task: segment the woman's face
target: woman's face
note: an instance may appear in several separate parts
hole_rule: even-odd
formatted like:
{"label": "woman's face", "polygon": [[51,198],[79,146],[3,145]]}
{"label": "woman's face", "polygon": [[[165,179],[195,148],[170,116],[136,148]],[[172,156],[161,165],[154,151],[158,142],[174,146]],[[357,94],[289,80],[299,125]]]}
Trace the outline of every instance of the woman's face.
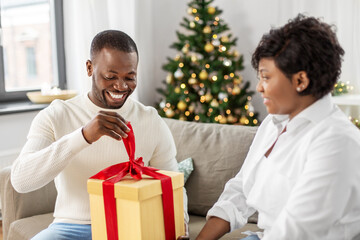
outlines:
{"label": "woman's face", "polygon": [[267,109],[268,113],[273,114],[286,114],[290,115],[290,119],[298,113],[303,110],[301,102],[301,96],[297,93],[296,88],[297,86],[296,79],[288,79],[285,75],[280,69],[276,67],[274,60],[271,58],[262,58],[259,63],[259,67],[258,71],[259,81],[257,85],[256,90],[260,93],[263,98],[263,102]]}

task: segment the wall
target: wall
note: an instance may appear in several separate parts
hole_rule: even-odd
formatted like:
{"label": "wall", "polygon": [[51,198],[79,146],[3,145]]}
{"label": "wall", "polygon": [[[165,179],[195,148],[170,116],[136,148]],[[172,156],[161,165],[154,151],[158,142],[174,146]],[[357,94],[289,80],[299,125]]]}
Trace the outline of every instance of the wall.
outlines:
{"label": "wall", "polygon": [[[269,31],[271,27],[275,27],[283,25],[290,19],[300,13],[321,18],[328,23],[336,25],[338,38],[346,53],[343,64],[341,81],[351,81],[356,90],[357,81],[360,82],[360,69],[355,66],[360,56],[359,39],[360,34],[353,34],[353,32],[359,33],[359,29],[355,26],[359,19],[360,1],[322,0],[300,0],[255,0],[251,1],[241,0],[230,0],[222,1],[218,0],[213,2],[213,5],[219,7],[223,12],[220,16],[228,25],[233,36],[238,38],[236,49],[244,55],[244,69],[242,73],[245,80],[250,81],[252,90],[255,90],[257,82],[256,74],[250,65],[251,55],[263,34]],[[177,52],[168,47],[177,40],[175,30],[185,32],[184,28],[179,25],[183,17],[191,17],[187,13],[187,0],[146,0],[141,0],[136,9],[141,9],[136,16],[136,30],[135,39],[139,46],[141,71],[143,71],[139,76],[139,86],[144,86],[139,88],[139,100],[145,104],[152,105],[160,99],[155,89],[163,86],[162,82],[168,74],[160,68],[167,62],[167,57],[174,58]],[[256,93],[252,102],[256,111],[260,113],[260,121],[267,115],[260,94]],[[144,4],[148,7],[145,11],[141,8]]]}
{"label": "wall", "polygon": [[22,147],[25,143],[27,134],[29,130],[30,126],[32,120],[39,111],[35,111],[33,112],[29,112],[13,114],[4,115],[0,115],[0,134],[1,132],[0,139],[0,169],[11,164],[11,163],[18,155]]}

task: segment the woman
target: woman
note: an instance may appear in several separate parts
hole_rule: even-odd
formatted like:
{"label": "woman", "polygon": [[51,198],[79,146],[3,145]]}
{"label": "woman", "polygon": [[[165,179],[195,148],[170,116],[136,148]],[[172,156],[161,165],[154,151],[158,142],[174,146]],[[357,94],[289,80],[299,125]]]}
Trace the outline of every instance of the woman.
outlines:
{"label": "woman", "polygon": [[265,119],[259,128],[244,164],[238,174],[226,184],[224,191],[217,202],[208,213],[207,222],[197,239],[217,239],[226,233],[245,225],[249,216],[258,211],[258,227],[264,229],[264,233],[256,233],[244,239],[280,240],[347,239],[355,239],[360,236],[360,132],[332,102],[330,93],[341,72],[341,63],[344,53],[330,25],[312,17],[299,15],[281,28],[273,29],[263,36],[252,57],[252,64],[259,76],[257,90],[262,96],[269,115]]}

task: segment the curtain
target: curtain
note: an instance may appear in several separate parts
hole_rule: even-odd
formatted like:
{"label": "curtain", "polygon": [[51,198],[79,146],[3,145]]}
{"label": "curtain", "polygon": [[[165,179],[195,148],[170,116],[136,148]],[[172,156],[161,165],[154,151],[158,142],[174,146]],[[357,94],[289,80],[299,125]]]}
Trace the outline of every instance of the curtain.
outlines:
{"label": "curtain", "polygon": [[[136,41],[135,34],[135,5],[134,1],[120,0],[64,0],[64,26],[65,44],[66,66],[68,88],[77,90],[80,94],[88,92],[91,87],[91,78],[87,77],[86,66],[86,62],[90,57],[90,46],[92,38],[99,32],[108,29],[115,29],[124,31]],[[136,92],[131,96],[137,98]]]}

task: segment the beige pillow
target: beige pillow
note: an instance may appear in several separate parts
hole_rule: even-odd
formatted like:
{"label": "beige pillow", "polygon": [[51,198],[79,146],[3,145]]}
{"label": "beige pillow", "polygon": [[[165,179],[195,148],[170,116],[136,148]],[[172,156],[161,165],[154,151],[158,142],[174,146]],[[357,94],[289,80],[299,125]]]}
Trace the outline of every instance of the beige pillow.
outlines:
{"label": "beige pillow", "polygon": [[185,185],[188,196],[188,213],[204,216],[217,200],[222,192],[226,182],[237,174],[246,156],[257,129],[257,127],[251,127],[235,125],[228,125],[188,122],[164,118],[172,133],[174,138],[177,150],[177,159],[180,161],[191,156],[193,160],[194,169]]}

